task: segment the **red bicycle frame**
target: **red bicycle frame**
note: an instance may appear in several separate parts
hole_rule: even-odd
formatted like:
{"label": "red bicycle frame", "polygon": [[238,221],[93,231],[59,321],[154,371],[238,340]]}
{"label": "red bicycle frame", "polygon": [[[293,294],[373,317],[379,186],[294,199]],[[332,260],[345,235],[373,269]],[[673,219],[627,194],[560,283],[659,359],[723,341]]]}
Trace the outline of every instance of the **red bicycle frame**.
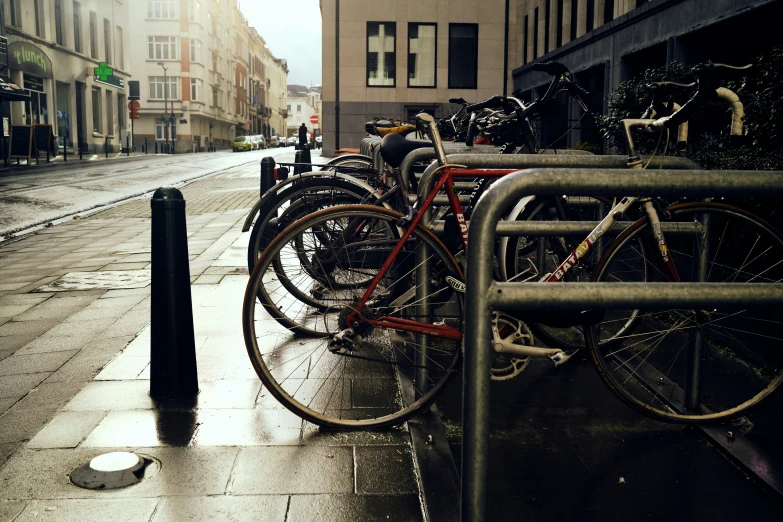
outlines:
{"label": "red bicycle frame", "polygon": [[[449,201],[450,207],[456,218],[461,234],[463,244],[467,246],[468,225],[464,217],[462,206],[455,192],[454,177],[486,178],[501,177],[519,169],[470,169],[447,167],[441,170],[441,176],[405,231],[387,259],[363,295],[355,311],[348,315],[348,322],[353,323],[361,315],[361,311],[377,286],[388,271],[413,231],[423,219],[425,211],[430,207],[441,188],[445,187]],[[416,333],[421,333],[455,341],[462,340],[462,333],[459,329],[442,325],[427,324],[412,320],[393,317],[383,316],[376,319],[367,320],[371,325],[385,329],[401,330]]]}

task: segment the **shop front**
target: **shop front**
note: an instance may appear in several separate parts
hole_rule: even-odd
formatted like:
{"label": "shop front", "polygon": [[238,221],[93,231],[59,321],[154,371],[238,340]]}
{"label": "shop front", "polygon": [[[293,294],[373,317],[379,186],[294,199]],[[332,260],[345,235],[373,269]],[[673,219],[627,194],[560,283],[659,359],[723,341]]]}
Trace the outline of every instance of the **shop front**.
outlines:
{"label": "shop front", "polygon": [[11,111],[13,124],[20,125],[49,124],[55,123],[50,113],[52,98],[53,79],[52,62],[45,52],[35,45],[25,41],[18,41],[8,44],[8,64],[12,80],[23,88],[30,98]]}

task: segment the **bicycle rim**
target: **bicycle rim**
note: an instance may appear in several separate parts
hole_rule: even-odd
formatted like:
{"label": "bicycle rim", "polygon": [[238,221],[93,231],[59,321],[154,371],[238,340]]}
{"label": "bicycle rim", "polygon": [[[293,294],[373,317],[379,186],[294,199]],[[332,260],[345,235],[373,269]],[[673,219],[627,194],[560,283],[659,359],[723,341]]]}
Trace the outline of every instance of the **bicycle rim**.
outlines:
{"label": "bicycle rim", "polygon": [[[375,207],[354,205],[324,210],[290,225],[263,253],[251,276],[244,299],[243,325],[247,350],[256,371],[270,392],[291,411],[311,422],[326,427],[355,428],[374,428],[399,424],[433,401],[457,369],[460,357],[460,343],[426,335],[430,346],[426,354],[422,348],[422,336],[364,325],[356,328],[362,338],[351,348],[333,352],[328,348],[332,335],[351,325],[342,323],[366,290],[369,272],[377,272],[396,241],[396,222],[402,214]],[[432,265],[429,296],[434,306],[433,315],[450,326],[461,329],[462,298],[445,283],[446,275],[462,279],[460,268],[440,242],[428,230],[418,227],[413,233],[385,278],[376,289],[362,313],[374,317],[388,316],[416,321],[423,326],[431,326],[436,317],[418,317],[415,294],[417,287],[415,257],[422,244],[429,249],[428,259]],[[301,256],[284,254],[297,239],[307,238],[313,229],[338,229],[341,223],[354,225],[358,218],[364,227],[353,243],[342,238],[328,246],[324,239],[305,239],[309,258],[319,258],[317,251],[330,248],[338,254],[330,265],[322,255],[318,268],[332,270],[331,276],[342,278],[343,286],[335,291],[296,267]],[[272,262],[274,258],[292,265],[286,276],[304,292],[317,287],[317,297],[323,304],[320,308],[296,302],[279,282]],[[347,284],[352,274],[362,282],[354,286]],[[289,333],[309,335],[310,339],[295,338]],[[388,234],[388,245],[380,234],[383,230]],[[370,257],[370,250],[381,255]],[[421,390],[417,397],[414,386]]]}

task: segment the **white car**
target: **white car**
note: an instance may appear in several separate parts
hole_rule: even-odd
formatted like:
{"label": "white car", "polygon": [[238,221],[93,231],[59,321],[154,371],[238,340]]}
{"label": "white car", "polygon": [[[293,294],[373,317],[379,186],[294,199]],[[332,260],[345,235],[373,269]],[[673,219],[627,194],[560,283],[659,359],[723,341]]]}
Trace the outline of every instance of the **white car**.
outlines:
{"label": "white car", "polygon": [[296,146],[298,142],[298,137],[296,136],[292,136],[288,138],[287,137],[286,144],[289,146]]}
{"label": "white car", "polygon": [[320,149],[322,146],[322,142],[323,140],[321,135],[315,137],[315,147],[316,149]]}

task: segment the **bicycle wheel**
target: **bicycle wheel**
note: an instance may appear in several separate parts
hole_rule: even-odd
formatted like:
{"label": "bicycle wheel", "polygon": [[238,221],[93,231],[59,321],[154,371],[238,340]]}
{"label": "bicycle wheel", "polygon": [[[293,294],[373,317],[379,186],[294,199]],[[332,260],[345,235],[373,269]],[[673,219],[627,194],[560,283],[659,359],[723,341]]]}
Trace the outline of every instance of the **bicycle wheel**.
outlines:
{"label": "bicycle wheel", "polygon": [[372,203],[377,200],[374,194],[361,186],[342,179],[325,177],[323,178],[307,178],[288,186],[273,197],[264,205],[258,218],[253,225],[248,247],[248,270],[251,272],[261,253],[276,235],[289,224],[298,219],[326,207],[344,204]]}
{"label": "bicycle wheel", "polygon": [[[693,423],[734,417],[757,404],[780,386],[783,366],[781,306],[731,307],[706,310],[664,309],[639,312],[634,328],[617,337],[615,347],[601,344],[605,323],[586,329],[586,340],[599,374],[612,391],[627,404],[650,417],[671,422]],[[779,283],[783,278],[783,236],[769,224],[744,210],[724,204],[695,202],[675,205],[667,209],[672,218],[663,220],[669,253],[681,281],[748,283]],[[644,217],[616,238],[595,270],[592,280],[606,282],[650,281],[650,291],[655,292],[655,283],[670,281],[658,255],[640,256],[636,246],[640,243],[655,245],[650,225]],[[688,368],[697,368],[701,378],[694,381]]]}
{"label": "bicycle wheel", "polygon": [[[293,223],[267,247],[253,270],[244,298],[243,324],[246,346],[254,368],[268,389],[288,409],[309,421],[326,427],[359,428],[381,427],[398,424],[430,404],[457,370],[461,354],[460,341],[435,336],[431,330],[435,320],[461,331],[462,317],[462,295],[447,284],[446,277],[463,280],[459,265],[435,236],[424,227],[416,227],[361,310],[362,324],[346,324],[346,317],[355,310],[368,285],[388,259],[399,238],[397,223],[402,214],[378,207],[351,205],[326,209]],[[279,279],[285,278],[317,302],[317,306],[295,299]],[[409,321],[399,329],[375,327],[366,320],[382,317]],[[421,286],[432,304],[431,317],[419,315],[416,293]],[[417,255],[422,256],[426,246],[430,269],[426,281],[417,281]],[[310,337],[310,339],[269,342],[266,336],[288,331]],[[335,350],[335,339],[351,338]],[[287,270],[281,274],[275,267],[275,259]],[[310,267],[302,267],[302,258],[310,260]],[[425,332],[413,336],[416,325]]]}
{"label": "bicycle wheel", "polygon": [[[537,282],[552,274],[572,253],[587,234],[578,234],[573,237],[541,236],[522,236],[510,238],[505,251],[501,248],[501,255],[505,255],[503,266],[506,279],[510,281],[526,281]],[[539,314],[526,314],[525,319],[535,337],[550,346],[561,348],[569,352],[585,347],[584,330],[577,314],[560,314],[544,312]],[[558,200],[568,221],[600,221],[613,206],[611,201],[601,197],[569,197]],[[608,241],[605,237],[596,242],[586,256],[582,257],[565,275],[563,282],[589,281]],[[561,221],[561,216],[552,197],[533,200],[531,207],[516,219],[532,221]],[[623,317],[614,317],[616,336],[634,325],[636,311],[626,311]],[[614,336],[605,335],[601,340],[602,344],[614,342]],[[644,245],[639,245],[639,254],[644,257]]]}

